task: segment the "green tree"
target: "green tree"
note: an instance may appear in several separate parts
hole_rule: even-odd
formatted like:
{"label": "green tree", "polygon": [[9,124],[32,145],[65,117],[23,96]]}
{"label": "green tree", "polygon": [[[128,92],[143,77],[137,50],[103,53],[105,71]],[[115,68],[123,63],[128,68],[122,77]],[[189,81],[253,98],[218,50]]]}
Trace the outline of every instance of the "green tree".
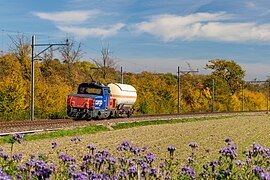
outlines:
{"label": "green tree", "polygon": [[241,68],[242,67],[235,62],[236,61],[230,60],[232,61],[216,59],[214,60],[209,60],[210,63],[213,63],[211,64],[207,64],[206,67],[207,69],[211,69],[213,70],[212,74],[214,78],[219,78],[225,82],[229,87],[230,91],[232,95],[236,93],[240,88],[241,90],[243,78],[245,77],[245,71]]}

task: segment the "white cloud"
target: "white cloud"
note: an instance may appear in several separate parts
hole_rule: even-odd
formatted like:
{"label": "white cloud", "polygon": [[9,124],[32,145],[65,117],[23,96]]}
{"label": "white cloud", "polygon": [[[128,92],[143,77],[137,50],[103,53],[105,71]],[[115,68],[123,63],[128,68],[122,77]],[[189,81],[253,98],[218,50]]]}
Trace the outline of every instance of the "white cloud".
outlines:
{"label": "white cloud", "polygon": [[115,35],[122,29],[125,25],[121,23],[118,23],[110,27],[106,28],[87,28],[83,27],[67,26],[57,26],[60,30],[66,33],[70,33],[76,36],[81,38],[84,37],[103,37],[103,38]]}
{"label": "white cloud", "polygon": [[38,17],[42,19],[49,20],[57,23],[68,24],[76,24],[84,22],[91,18],[94,18],[99,12],[95,10],[91,11],[72,11],[54,12],[47,13],[43,12],[34,12],[33,14]]}
{"label": "white cloud", "polygon": [[143,22],[136,24],[132,26],[137,32],[142,33],[148,33],[156,36],[160,38],[164,41],[172,41],[178,39],[188,40],[201,39],[206,39],[224,41],[242,42],[249,41],[270,41],[270,24],[264,24],[260,25],[251,22],[249,23],[226,22],[227,20],[231,20],[233,16],[222,12],[220,13],[202,13],[192,14],[187,16],[165,15],[159,15],[151,17],[148,21]]}

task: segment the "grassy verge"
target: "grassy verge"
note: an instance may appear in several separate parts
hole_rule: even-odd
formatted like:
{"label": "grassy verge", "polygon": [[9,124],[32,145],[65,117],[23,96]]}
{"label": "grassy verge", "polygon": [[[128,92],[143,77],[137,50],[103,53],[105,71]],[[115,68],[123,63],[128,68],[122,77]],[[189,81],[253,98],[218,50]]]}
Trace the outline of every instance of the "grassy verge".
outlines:
{"label": "grassy verge", "polygon": [[[88,126],[86,127],[69,130],[61,130],[53,132],[51,132],[44,134],[39,134],[25,135],[24,137],[24,141],[29,141],[41,139],[54,138],[58,137],[71,136],[76,136],[84,134],[93,134],[99,132],[109,131],[110,130],[106,127],[102,126]],[[8,143],[10,136],[8,136],[0,138],[0,144],[4,143]]]}
{"label": "grassy verge", "polygon": [[201,121],[208,120],[212,120],[225,119],[234,117],[236,116],[221,116],[217,117],[211,117],[193,118],[181,119],[163,120],[145,121],[139,122],[125,123],[121,123],[111,127],[116,130],[117,129],[122,129],[135,127],[144,126],[153,125],[168,124],[183,123],[188,122]]}

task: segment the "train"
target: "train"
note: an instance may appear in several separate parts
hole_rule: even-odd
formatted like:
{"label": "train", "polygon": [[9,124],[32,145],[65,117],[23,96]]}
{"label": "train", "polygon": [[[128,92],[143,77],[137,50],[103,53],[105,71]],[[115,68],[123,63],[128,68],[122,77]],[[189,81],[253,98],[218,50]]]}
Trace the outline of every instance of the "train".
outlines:
{"label": "train", "polygon": [[134,111],[134,104],[137,98],[137,93],[135,88],[131,85],[127,84],[115,83],[111,83],[107,85],[101,84],[101,83],[93,81],[89,83],[83,83],[79,84],[78,89],[76,94],[69,94],[67,98],[67,115],[72,118],[77,119],[85,119],[89,120],[94,119],[98,119],[115,118],[126,115],[128,118],[132,115]]}

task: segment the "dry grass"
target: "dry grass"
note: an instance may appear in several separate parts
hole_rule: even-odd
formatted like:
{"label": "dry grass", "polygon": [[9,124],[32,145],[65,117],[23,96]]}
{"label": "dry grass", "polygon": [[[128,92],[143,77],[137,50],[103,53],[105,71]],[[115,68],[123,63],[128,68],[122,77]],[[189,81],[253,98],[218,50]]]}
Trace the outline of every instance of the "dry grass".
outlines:
{"label": "dry grass", "polygon": [[[30,141],[15,145],[14,153],[31,154],[37,154],[43,152],[47,154],[52,151],[50,143],[54,141],[58,143],[57,150],[77,158],[81,158],[84,154],[88,152],[86,146],[90,144],[97,146],[97,149],[105,149],[115,153],[116,147],[123,141],[128,141],[139,147],[145,146],[159,158],[165,158],[168,154],[166,147],[170,145],[177,147],[175,154],[181,162],[185,162],[191,151],[188,145],[191,142],[196,142],[199,146],[198,152],[202,152],[206,149],[210,149],[212,152],[216,152],[221,148],[225,146],[224,139],[229,137],[233,139],[233,143],[239,146],[239,152],[249,147],[252,142],[256,142],[269,148],[270,146],[270,116],[266,115],[259,116],[242,116],[225,119],[205,121],[200,121],[184,123],[172,124],[155,125],[125,129],[80,136],[83,140],[77,143],[71,142],[69,137]],[[2,147],[6,150],[10,149],[8,144],[3,144]],[[214,153],[214,156],[218,155]]]}

